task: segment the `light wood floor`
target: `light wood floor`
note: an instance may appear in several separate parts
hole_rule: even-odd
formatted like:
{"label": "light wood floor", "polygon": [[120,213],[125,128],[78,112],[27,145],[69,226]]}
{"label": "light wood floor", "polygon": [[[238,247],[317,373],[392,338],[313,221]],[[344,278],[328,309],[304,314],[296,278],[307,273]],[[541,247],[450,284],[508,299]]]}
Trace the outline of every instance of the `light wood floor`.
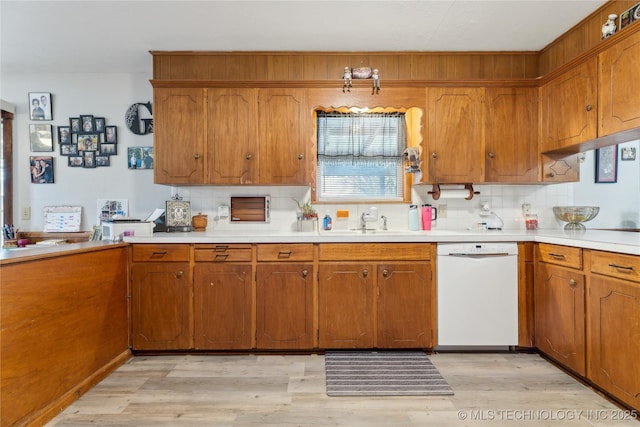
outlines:
{"label": "light wood floor", "polygon": [[47,425],[52,426],[229,426],[237,427],[276,426],[280,427],[293,426],[307,427],[324,426],[374,427],[381,426],[534,426],[639,426],[638,422],[631,418],[621,421],[625,414],[619,408],[535,354],[507,353],[438,353],[429,356],[453,389],[456,395],[443,397],[328,397],[325,393],[324,360],[322,355],[264,355],[222,356],[188,355],[135,357],[83,396]]}

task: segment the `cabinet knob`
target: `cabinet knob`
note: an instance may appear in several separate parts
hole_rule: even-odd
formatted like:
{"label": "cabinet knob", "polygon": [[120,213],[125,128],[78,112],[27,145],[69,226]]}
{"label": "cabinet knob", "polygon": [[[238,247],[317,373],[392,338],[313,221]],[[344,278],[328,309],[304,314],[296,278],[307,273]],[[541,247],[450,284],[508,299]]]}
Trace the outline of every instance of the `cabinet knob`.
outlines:
{"label": "cabinet knob", "polygon": [[306,269],[302,271],[302,273],[303,277],[307,277],[308,273],[308,270]]}
{"label": "cabinet knob", "polygon": [[200,158],[200,154],[199,153],[195,153],[194,155],[194,159],[198,159]]}
{"label": "cabinet knob", "polygon": [[367,269],[363,270],[362,273],[363,277],[367,277],[369,273]]}
{"label": "cabinet knob", "polygon": [[390,273],[389,270],[385,269],[384,269],[382,273],[383,277],[388,277]]}
{"label": "cabinet knob", "polygon": [[553,178],[555,177],[555,172],[550,172],[549,174],[548,172],[548,177]]}
{"label": "cabinet knob", "polygon": [[438,154],[435,152],[434,151],[431,155],[431,156],[433,159],[437,159],[438,158]]}
{"label": "cabinet knob", "polygon": [[569,286],[572,287],[576,287],[577,283],[574,279],[570,279],[569,282]]}
{"label": "cabinet knob", "polygon": [[487,153],[488,157],[493,159],[495,156],[496,155],[492,152],[489,152]]}
{"label": "cabinet knob", "polygon": [[297,155],[298,160],[302,160],[304,158],[303,154],[298,154],[298,157]]}
{"label": "cabinet knob", "polygon": [[251,160],[252,158],[252,154],[247,154],[245,157],[246,160]]}
{"label": "cabinet knob", "polygon": [[586,106],[586,111],[591,111],[593,107],[593,106],[589,104],[589,105]]}
{"label": "cabinet knob", "polygon": [[176,273],[176,277],[179,278],[181,278],[183,276],[184,272],[183,271],[179,271]]}

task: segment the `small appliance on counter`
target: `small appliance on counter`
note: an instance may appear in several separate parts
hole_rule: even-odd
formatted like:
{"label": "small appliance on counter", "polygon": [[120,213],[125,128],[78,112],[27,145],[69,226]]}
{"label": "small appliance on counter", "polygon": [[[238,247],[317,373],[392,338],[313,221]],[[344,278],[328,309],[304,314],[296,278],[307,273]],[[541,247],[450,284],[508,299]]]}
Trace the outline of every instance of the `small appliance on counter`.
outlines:
{"label": "small appliance on counter", "polygon": [[121,219],[111,219],[103,221],[102,226],[102,240],[113,240],[115,237],[124,235],[141,236],[152,236],[154,229],[154,223],[150,221],[142,221],[138,219],[123,218]]}

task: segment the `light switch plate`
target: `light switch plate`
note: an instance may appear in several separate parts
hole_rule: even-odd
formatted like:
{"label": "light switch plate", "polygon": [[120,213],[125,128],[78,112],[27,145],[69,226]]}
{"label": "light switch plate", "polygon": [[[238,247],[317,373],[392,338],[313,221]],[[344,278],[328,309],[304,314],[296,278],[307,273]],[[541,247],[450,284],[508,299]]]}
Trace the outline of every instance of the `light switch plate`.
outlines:
{"label": "light switch plate", "polygon": [[222,205],[218,206],[218,217],[221,218],[225,218],[229,217],[230,212],[229,211],[229,206],[227,205]]}

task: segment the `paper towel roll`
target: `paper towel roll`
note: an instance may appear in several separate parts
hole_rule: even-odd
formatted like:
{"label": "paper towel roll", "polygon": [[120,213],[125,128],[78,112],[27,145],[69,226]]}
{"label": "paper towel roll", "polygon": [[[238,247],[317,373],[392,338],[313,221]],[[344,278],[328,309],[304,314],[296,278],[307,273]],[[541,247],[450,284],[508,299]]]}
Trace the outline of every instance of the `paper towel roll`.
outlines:
{"label": "paper towel roll", "polygon": [[440,189],[440,199],[465,199],[470,197],[470,191],[467,189]]}

